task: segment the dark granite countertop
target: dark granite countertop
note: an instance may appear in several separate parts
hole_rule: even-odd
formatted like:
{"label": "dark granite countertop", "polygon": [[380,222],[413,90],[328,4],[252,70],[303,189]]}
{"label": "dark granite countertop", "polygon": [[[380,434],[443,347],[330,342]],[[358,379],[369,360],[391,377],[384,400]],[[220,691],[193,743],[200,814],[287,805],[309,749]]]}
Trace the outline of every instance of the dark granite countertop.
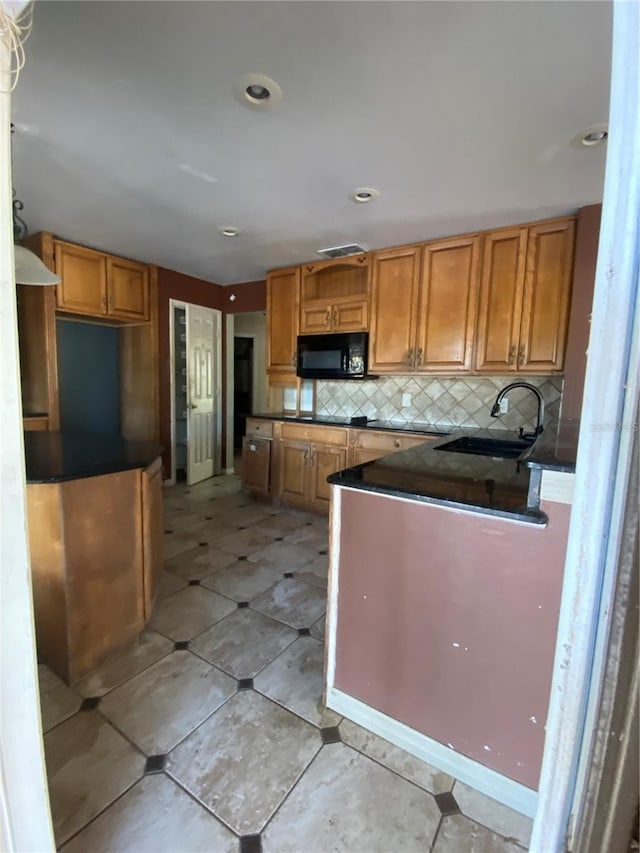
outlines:
{"label": "dark granite countertop", "polygon": [[561,420],[557,436],[543,432],[536,442],[527,462],[529,467],[545,470],[552,470],[560,472],[571,473],[575,472],[579,430],[580,426],[578,421],[570,422]]}
{"label": "dark granite countertop", "polygon": [[501,430],[468,429],[418,446],[332,475],[327,480],[331,484],[468,510],[535,524],[545,524],[548,517],[535,506],[529,506],[529,489],[531,473],[527,459],[510,460],[465,453],[450,452],[438,449],[458,437],[471,436],[502,439],[516,437]]}
{"label": "dark granite countertop", "polygon": [[[462,435],[479,435],[496,436],[503,438],[517,439],[517,434],[505,430],[456,427],[447,428],[423,423],[397,422],[373,419],[363,423],[352,423],[350,419],[344,417],[307,415],[299,416],[282,413],[260,413],[249,416],[260,419],[277,420],[345,427],[441,436]],[[576,456],[579,425],[561,422],[557,437],[555,433],[543,432],[533,446],[525,461],[527,467],[564,472],[574,472]]]}
{"label": "dark granite countertop", "polygon": [[405,432],[431,435],[446,436],[450,432],[444,428],[422,423],[401,423],[384,420],[370,419],[365,423],[353,422],[348,418],[335,416],[305,415],[298,416],[282,413],[260,413],[250,415],[251,418],[305,423],[330,426],[339,426],[357,429],[368,429],[386,431]]}
{"label": "dark granite countertop", "polygon": [[162,454],[163,447],[157,442],[128,441],[120,437],[88,434],[38,431],[26,431],[24,435],[26,472],[27,483],[51,483],[108,474],[131,469],[146,467]]}

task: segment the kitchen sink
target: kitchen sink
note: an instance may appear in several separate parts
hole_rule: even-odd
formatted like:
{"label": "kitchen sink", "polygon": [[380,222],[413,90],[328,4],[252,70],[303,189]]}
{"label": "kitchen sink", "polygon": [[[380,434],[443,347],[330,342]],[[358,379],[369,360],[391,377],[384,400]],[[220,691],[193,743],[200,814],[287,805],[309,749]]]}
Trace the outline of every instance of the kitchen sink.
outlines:
{"label": "kitchen sink", "polygon": [[464,436],[433,448],[437,450],[486,456],[505,459],[518,459],[527,449],[531,448],[532,443],[525,440],[511,440]]}

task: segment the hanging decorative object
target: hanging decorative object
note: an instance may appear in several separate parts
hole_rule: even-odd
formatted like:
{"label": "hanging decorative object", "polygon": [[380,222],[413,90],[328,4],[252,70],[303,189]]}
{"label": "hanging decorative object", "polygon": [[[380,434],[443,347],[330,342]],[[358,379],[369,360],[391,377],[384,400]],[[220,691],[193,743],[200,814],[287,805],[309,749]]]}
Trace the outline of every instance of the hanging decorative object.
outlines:
{"label": "hanging decorative object", "polygon": [[[24,205],[22,201],[16,197],[15,189],[13,189],[12,198],[15,280],[17,284],[40,286],[58,285],[62,280],[44,265],[41,259],[31,251],[20,244],[28,234],[28,227],[21,215]],[[14,128],[12,124],[11,133],[13,138]]]}
{"label": "hanging decorative object", "polygon": [[9,88],[1,90],[7,93],[13,91],[17,83],[20,72],[25,63],[25,56],[24,45],[31,32],[33,21],[33,12],[34,4],[32,0],[0,0],[0,38],[4,44],[10,57],[11,63],[9,71]]}

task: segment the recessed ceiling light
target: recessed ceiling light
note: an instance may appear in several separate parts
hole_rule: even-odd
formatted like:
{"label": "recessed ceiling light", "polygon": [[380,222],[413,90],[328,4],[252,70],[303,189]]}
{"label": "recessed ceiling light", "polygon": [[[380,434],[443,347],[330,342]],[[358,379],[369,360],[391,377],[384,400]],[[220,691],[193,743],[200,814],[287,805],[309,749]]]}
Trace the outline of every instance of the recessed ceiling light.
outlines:
{"label": "recessed ceiling light", "polygon": [[269,109],[280,103],[282,99],[282,92],[280,86],[270,78],[261,74],[250,73],[241,76],[233,85],[235,95],[243,104],[260,109]]}
{"label": "recessed ceiling light", "polygon": [[593,146],[601,143],[605,141],[608,137],[608,131],[604,130],[599,130],[595,131],[591,131],[585,134],[582,138],[582,144],[586,146]]}
{"label": "recessed ceiling light", "polygon": [[230,226],[224,226],[219,228],[219,232],[224,236],[229,237],[236,237],[240,232],[236,227]]}
{"label": "recessed ceiling light", "polygon": [[380,191],[376,189],[368,187],[361,187],[353,191],[351,198],[358,203],[368,203],[377,199],[380,195]]}
{"label": "recessed ceiling light", "polygon": [[600,145],[608,139],[608,126],[604,123],[595,124],[585,129],[571,140],[571,146],[582,149],[583,147],[590,148]]}

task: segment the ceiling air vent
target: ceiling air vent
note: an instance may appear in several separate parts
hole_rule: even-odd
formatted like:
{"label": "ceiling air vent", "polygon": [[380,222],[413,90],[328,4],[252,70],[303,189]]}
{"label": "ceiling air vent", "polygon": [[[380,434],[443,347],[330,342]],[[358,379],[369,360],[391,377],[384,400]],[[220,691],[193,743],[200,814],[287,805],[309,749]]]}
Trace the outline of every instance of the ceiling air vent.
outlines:
{"label": "ceiling air vent", "polygon": [[348,244],[340,246],[332,247],[319,250],[317,250],[317,254],[329,259],[333,259],[338,258],[365,253],[367,251],[363,246],[356,244]]}

